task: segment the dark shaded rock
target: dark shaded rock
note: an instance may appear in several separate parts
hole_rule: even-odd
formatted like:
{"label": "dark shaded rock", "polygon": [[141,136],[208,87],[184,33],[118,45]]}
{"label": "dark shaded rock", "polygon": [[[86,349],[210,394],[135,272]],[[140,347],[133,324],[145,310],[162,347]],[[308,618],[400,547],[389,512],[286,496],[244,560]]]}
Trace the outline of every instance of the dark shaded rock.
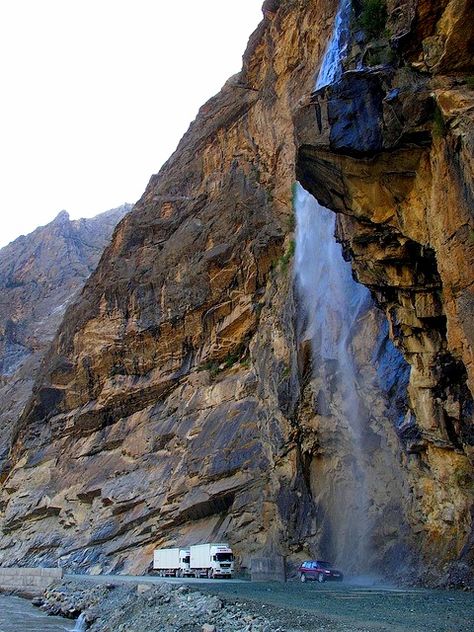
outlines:
{"label": "dark shaded rock", "polygon": [[330,128],[330,147],[333,151],[357,155],[379,151],[383,148],[382,117],[383,110],[382,103],[386,91],[382,88],[380,76],[364,71],[356,73],[345,73],[340,81],[330,86],[327,90],[327,100],[328,121]]}

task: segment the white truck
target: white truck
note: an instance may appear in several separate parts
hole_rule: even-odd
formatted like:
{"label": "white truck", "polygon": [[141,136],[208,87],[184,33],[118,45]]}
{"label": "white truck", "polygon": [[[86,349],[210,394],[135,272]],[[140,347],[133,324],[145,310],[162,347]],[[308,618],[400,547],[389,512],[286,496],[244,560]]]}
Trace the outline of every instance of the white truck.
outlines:
{"label": "white truck", "polygon": [[171,576],[180,577],[193,575],[193,573],[190,569],[190,552],[189,548],[163,548],[154,551],[153,569],[157,571],[159,576]]}
{"label": "white truck", "polygon": [[227,543],[210,543],[208,544],[192,545],[190,548],[190,569],[196,578],[203,576],[211,578],[218,577],[231,578],[234,570],[234,558],[232,550]]}

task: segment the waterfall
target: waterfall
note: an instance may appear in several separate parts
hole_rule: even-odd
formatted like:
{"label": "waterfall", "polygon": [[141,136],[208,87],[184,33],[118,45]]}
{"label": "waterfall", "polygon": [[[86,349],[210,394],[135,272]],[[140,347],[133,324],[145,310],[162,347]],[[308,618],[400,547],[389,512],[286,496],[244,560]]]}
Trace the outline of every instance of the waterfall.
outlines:
{"label": "waterfall", "polygon": [[351,8],[352,7],[351,0],[342,0],[335,18],[333,31],[329,41],[325,52],[320,70],[317,76],[314,89],[317,90],[326,86],[338,80],[342,74],[342,66],[341,62],[346,53],[349,39],[349,27]]}
{"label": "waterfall", "polygon": [[[295,279],[301,305],[300,342],[311,341],[314,401],[314,413],[332,421],[339,443],[339,453],[345,453],[344,470],[337,480],[329,479],[324,482],[330,486],[329,498],[319,499],[327,523],[324,538],[330,542],[321,553],[330,554],[335,562],[353,570],[367,564],[367,552],[370,535],[369,502],[366,457],[364,453],[364,433],[369,421],[368,414],[359,395],[359,375],[351,344],[359,320],[372,304],[368,290],[354,281],[350,264],[344,260],[341,246],[335,239],[336,214],[321,205],[297,183],[295,198],[296,230]],[[319,89],[337,80],[342,75],[342,60],[346,54],[351,6],[351,0],[342,0],[335,21],[332,35],[328,43],[315,86]],[[320,473],[320,478],[312,484],[321,486],[325,476]]]}
{"label": "waterfall", "polygon": [[342,483],[331,482],[335,493],[333,513],[342,514],[331,527],[332,546],[330,550],[336,561],[348,568],[363,565],[368,556],[367,551],[370,527],[364,436],[368,421],[368,413],[359,395],[361,377],[356,364],[351,343],[359,321],[372,305],[369,290],[354,281],[350,264],[344,260],[341,247],[334,237],[336,214],[323,207],[298,184],[295,197],[296,226],[295,278],[303,314],[299,335],[300,342],[311,340],[313,379],[315,386],[315,413],[337,420],[339,441],[347,444],[340,452],[347,451],[351,457],[345,464],[346,470]]}
{"label": "waterfall", "polygon": [[348,403],[352,415],[356,404],[354,365],[350,350],[351,334],[359,316],[371,302],[369,290],[354,281],[350,264],[344,260],[341,246],[335,239],[336,214],[322,206],[297,183],[295,199],[295,208],[297,216],[295,267],[298,288],[303,300],[306,313],[306,326],[302,336],[312,341],[313,352],[322,362],[336,361],[344,382],[344,387],[351,399]]}
{"label": "waterfall", "polygon": [[86,617],[84,613],[81,613],[76,621],[75,627],[74,627],[72,632],[85,632],[87,628],[87,624]]}

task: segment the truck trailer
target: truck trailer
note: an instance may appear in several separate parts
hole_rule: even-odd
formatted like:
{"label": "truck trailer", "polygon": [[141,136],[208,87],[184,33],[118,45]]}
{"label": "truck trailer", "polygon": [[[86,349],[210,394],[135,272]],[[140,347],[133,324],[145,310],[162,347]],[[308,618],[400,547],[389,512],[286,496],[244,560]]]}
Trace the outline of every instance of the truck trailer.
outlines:
{"label": "truck trailer", "polygon": [[153,569],[158,571],[159,576],[171,576],[180,577],[193,575],[193,573],[190,569],[190,552],[189,548],[165,548],[155,550],[154,553]]}
{"label": "truck trailer", "polygon": [[227,543],[211,543],[207,544],[193,545],[190,548],[190,569],[195,577],[220,577],[231,578],[234,570],[234,558],[232,550]]}

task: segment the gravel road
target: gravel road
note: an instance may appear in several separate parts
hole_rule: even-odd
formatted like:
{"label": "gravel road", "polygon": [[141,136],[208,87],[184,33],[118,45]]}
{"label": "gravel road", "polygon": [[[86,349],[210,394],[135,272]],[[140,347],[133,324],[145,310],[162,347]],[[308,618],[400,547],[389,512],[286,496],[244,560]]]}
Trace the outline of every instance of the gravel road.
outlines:
{"label": "gravel road", "polygon": [[292,580],[285,584],[271,583],[258,583],[240,580],[208,580],[121,576],[78,576],[69,576],[77,582],[141,584],[146,583],[159,584],[164,583],[185,584],[202,592],[219,596],[227,601],[239,604],[247,611],[270,618],[283,629],[312,631],[319,630],[333,630],[337,632],[374,632],[471,632],[474,628],[474,594],[459,591],[412,589],[402,589],[382,585],[368,586],[333,583],[320,584],[315,582],[304,584]]}
{"label": "gravel road", "polygon": [[211,592],[220,596],[252,606],[255,612],[262,614],[270,611],[280,625],[307,630],[356,630],[402,632],[472,632],[474,628],[474,594],[456,591],[410,590],[342,585],[310,583],[302,585],[295,581],[285,585],[255,584],[247,583],[231,586],[220,585],[199,587],[202,592]]}

